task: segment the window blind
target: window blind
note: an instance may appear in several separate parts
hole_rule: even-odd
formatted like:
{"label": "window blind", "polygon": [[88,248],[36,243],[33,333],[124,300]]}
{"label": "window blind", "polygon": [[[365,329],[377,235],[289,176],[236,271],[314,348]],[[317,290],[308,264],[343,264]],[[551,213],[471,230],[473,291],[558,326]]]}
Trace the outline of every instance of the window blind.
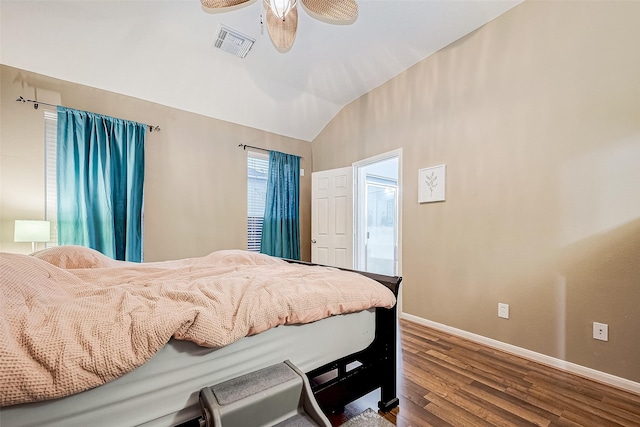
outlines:
{"label": "window blind", "polygon": [[269,156],[266,154],[253,152],[249,151],[247,158],[248,182],[248,210],[247,214],[248,218],[247,228],[248,244],[248,251],[260,252],[260,247],[266,199],[266,192],[269,162]]}
{"label": "window blind", "polygon": [[51,223],[51,238],[50,242],[46,243],[45,247],[57,246],[57,190],[56,171],[57,125],[57,112],[44,110],[44,129],[45,169],[45,219]]}

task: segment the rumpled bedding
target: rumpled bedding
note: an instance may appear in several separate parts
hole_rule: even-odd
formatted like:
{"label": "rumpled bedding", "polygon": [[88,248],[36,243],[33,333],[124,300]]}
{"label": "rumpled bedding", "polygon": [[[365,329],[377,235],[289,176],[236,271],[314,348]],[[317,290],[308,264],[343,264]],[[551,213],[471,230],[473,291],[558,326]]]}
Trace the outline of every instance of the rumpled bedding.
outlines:
{"label": "rumpled bedding", "polygon": [[217,348],[230,344],[243,337],[256,334],[279,325],[309,323],[329,316],[377,307],[392,307],[395,303],[394,295],[388,288],[359,274],[326,267],[297,265],[270,256],[239,250],[216,251],[207,256],[173,261],[138,264],[113,260],[92,249],[74,246],[63,246],[25,255],[0,253],[0,406],[58,398],[98,386],[125,374],[146,362],[171,338],[192,341],[202,346]]}

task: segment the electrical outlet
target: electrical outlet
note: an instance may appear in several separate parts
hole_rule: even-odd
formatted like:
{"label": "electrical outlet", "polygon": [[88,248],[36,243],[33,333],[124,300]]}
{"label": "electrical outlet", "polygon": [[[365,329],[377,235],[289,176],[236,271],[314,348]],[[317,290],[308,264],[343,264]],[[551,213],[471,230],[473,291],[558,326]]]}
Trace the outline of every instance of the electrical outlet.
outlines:
{"label": "electrical outlet", "polygon": [[509,317],[509,305],[504,303],[498,303],[498,317],[508,319]]}
{"label": "electrical outlet", "polygon": [[597,322],[593,322],[593,338],[598,340],[607,341],[608,341],[608,324],[599,323]]}

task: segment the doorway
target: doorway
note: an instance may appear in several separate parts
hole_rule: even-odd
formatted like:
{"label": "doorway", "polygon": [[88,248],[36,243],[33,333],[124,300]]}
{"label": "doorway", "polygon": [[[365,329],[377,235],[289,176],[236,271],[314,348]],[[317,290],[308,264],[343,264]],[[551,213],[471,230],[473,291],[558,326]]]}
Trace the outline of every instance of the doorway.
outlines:
{"label": "doorway", "polygon": [[355,269],[370,272],[392,276],[400,275],[401,269],[401,217],[400,213],[401,197],[401,162],[402,150],[400,149],[354,163],[355,189],[355,204],[354,227],[355,231],[354,248],[354,259]]}

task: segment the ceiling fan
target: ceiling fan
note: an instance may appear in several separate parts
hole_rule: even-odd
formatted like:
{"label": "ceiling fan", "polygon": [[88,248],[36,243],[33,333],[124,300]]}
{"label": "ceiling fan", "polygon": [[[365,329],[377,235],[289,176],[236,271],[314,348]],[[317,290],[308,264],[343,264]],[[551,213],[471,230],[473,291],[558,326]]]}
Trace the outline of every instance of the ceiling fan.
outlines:
{"label": "ceiling fan", "polygon": [[[296,34],[298,21],[297,0],[262,0],[264,5],[266,13],[266,22],[269,35],[276,48],[281,51],[287,51],[292,45]],[[341,24],[350,23],[356,19],[358,14],[358,6],[355,0],[300,0],[310,15],[325,22]],[[202,5],[206,8],[223,8],[236,6],[253,0],[201,0]]]}

